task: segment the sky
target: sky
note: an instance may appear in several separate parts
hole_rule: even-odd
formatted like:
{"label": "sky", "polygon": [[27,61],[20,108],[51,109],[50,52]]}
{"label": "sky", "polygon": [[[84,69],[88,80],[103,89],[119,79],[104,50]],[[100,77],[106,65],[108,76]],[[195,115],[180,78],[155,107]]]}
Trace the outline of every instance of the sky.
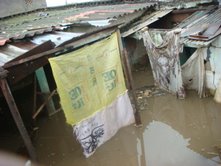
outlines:
{"label": "sky", "polygon": [[90,2],[95,0],[46,0],[47,4],[48,7],[59,6],[65,5],[68,4],[75,3]]}

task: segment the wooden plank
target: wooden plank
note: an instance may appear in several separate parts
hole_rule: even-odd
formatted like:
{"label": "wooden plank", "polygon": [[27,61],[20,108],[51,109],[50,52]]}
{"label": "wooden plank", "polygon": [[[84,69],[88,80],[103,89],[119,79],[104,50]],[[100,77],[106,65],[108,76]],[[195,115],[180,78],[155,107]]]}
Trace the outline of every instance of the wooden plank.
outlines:
{"label": "wooden plank", "polygon": [[37,82],[35,74],[34,73],[33,81],[34,79],[33,84],[34,84],[33,87],[33,107],[32,114],[34,114],[36,110],[37,106]]}
{"label": "wooden plank", "polygon": [[34,46],[29,46],[28,50],[29,49],[31,50],[24,52],[26,53],[20,54],[20,55],[9,62],[7,63],[10,63],[16,61],[21,60],[28,57],[32,56],[38,53],[40,53],[53,49],[55,46],[53,42],[49,40],[41,44],[36,46],[36,44],[34,48],[32,47]]}
{"label": "wooden plank", "polygon": [[[14,84],[20,81],[26,77],[30,74],[36,72],[34,71],[41,67],[47,64],[48,62],[47,58],[43,57],[38,59],[37,59],[33,61],[28,61],[27,63],[23,63],[20,65],[13,66],[6,69],[9,71],[8,78],[7,78],[10,84]],[[50,41],[49,41],[40,45],[28,52],[24,54],[17,58],[17,60],[21,60],[25,58],[26,57],[32,57],[33,54],[41,53],[45,51],[50,50],[54,48],[54,44]],[[14,62],[14,59],[13,61],[10,62]]]}
{"label": "wooden plank", "polygon": [[[56,92],[56,90],[54,90],[45,100],[44,102],[33,115],[32,118],[35,119],[39,114],[42,110],[52,98],[53,96]],[[53,112],[55,112],[55,113],[59,111],[59,109]]]}
{"label": "wooden plank", "polygon": [[171,10],[167,10],[163,11],[158,11],[152,14],[145,19],[147,20],[143,22],[137,25],[136,25],[128,30],[128,31],[122,33],[121,35],[122,37],[126,37],[136,32],[149,25],[159,20],[159,18],[163,17],[164,16],[165,16],[171,12],[173,11]]}
{"label": "wooden plank", "polygon": [[96,41],[104,38],[108,36],[115,31],[120,24],[116,24],[118,25],[115,25],[101,29],[95,31],[81,36],[76,38],[73,42],[64,46],[55,48],[45,52],[33,54],[31,57],[24,58],[14,62],[10,62],[4,65],[4,68],[7,69],[11,67],[25,63],[31,61],[44,57],[47,58],[54,56],[54,54],[62,51],[71,49],[75,49],[82,46]]}
{"label": "wooden plank", "polygon": [[152,18],[154,19],[149,19],[146,21],[142,23],[141,23],[138,25],[134,27],[133,27],[127,31],[122,33],[121,37],[122,35],[122,37],[126,37],[136,32],[149,25],[152,23],[156,22],[158,19],[159,18]]}
{"label": "wooden plank", "polygon": [[120,56],[122,64],[123,71],[126,82],[126,85],[127,89],[131,90],[129,89],[131,89],[131,85],[129,79],[129,75],[127,67],[126,68],[125,57],[123,56],[124,52],[124,51],[121,39],[120,31],[118,29],[117,33],[118,37],[118,41],[120,52]]}

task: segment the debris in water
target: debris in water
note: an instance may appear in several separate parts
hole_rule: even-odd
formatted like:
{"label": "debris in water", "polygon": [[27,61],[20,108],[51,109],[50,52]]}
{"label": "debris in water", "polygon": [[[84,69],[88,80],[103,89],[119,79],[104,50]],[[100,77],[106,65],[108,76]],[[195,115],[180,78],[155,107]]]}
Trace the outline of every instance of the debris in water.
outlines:
{"label": "debris in water", "polygon": [[144,95],[146,97],[151,97],[151,95],[152,91],[150,90],[145,90]]}
{"label": "debris in water", "polygon": [[221,161],[221,145],[217,146],[214,147],[217,152],[220,159]]}
{"label": "debris in water", "polygon": [[161,96],[166,94],[166,92],[156,87],[152,86],[145,86],[136,90],[136,94],[138,105],[141,111],[143,111],[147,109],[148,107],[148,98],[152,97]]}

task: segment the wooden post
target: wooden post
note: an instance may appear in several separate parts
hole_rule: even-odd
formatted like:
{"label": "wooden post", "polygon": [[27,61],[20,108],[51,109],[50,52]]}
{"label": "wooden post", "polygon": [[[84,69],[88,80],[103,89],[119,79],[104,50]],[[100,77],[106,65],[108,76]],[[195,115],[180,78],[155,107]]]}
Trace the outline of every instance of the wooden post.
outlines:
{"label": "wooden post", "polygon": [[32,116],[35,112],[37,107],[37,100],[36,102],[37,98],[37,82],[35,74],[34,73],[33,80],[34,84],[33,89],[33,105]]}
{"label": "wooden post", "polygon": [[121,37],[119,29],[117,32],[118,37],[118,41],[120,50],[121,57],[123,69],[125,74],[127,83],[127,87],[130,91],[131,88],[132,97],[134,102],[135,107],[134,110],[135,108],[135,113],[134,113],[136,125],[138,127],[142,126],[141,117],[140,118],[139,108],[137,103],[135,91],[133,79],[130,63],[128,57],[128,55],[126,50],[123,46],[123,43]]}
{"label": "wooden post", "polygon": [[12,95],[10,88],[6,79],[7,75],[7,71],[2,68],[0,68],[0,86],[3,94],[9,107],[11,113],[14,120],[21,135],[23,139],[25,145],[27,149],[32,160],[36,161],[36,155],[35,150],[33,146],[30,138],[24,124],[19,112],[16,104]]}
{"label": "wooden post", "polygon": [[51,99],[56,92],[56,90],[54,90],[47,98],[43,103],[36,111],[33,115],[32,118],[35,119],[36,119],[36,118],[45,106],[46,104],[47,106],[47,104]]}

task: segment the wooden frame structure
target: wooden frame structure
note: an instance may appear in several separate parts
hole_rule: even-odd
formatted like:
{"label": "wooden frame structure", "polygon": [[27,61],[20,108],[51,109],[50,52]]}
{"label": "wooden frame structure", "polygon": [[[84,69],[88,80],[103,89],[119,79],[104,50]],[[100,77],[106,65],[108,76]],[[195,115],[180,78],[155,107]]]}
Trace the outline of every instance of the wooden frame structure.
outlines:
{"label": "wooden frame structure", "polygon": [[[13,85],[13,84],[22,79],[26,76],[34,72],[41,67],[48,63],[48,58],[53,56],[56,54],[62,54],[66,50],[73,50],[83,46],[107,37],[117,30],[118,34],[118,40],[120,47],[120,51],[123,69],[126,81],[127,88],[132,91],[132,95],[135,105],[135,116],[136,126],[142,126],[141,121],[137,103],[134,90],[133,79],[126,49],[123,47],[123,43],[120,34],[119,30],[116,29],[118,25],[114,25],[116,26],[107,27],[104,29],[100,29],[95,31],[88,34],[83,35],[79,38],[73,39],[65,43],[66,44],[61,46],[54,49],[52,43],[49,41],[38,47],[38,49],[33,50],[29,51],[26,55],[18,58],[14,61],[9,62],[0,68],[0,85],[1,89],[9,107],[11,113],[19,131],[22,137],[30,156],[33,160],[37,159],[34,147],[29,136],[21,117],[10,88],[9,83]],[[56,91],[55,90],[50,94],[49,94],[42,106],[38,110],[33,116],[34,119],[50,99],[54,95]],[[34,109],[36,109],[36,104],[34,104]],[[33,97],[36,99],[36,96]]]}

